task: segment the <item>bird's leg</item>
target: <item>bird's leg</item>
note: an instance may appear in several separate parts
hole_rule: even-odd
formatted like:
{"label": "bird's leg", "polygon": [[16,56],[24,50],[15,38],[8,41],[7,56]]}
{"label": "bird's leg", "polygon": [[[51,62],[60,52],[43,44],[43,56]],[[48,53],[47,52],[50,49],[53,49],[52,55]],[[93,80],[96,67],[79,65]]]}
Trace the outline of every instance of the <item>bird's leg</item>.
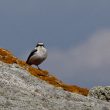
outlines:
{"label": "bird's leg", "polygon": [[41,70],[41,69],[37,64],[38,69]]}

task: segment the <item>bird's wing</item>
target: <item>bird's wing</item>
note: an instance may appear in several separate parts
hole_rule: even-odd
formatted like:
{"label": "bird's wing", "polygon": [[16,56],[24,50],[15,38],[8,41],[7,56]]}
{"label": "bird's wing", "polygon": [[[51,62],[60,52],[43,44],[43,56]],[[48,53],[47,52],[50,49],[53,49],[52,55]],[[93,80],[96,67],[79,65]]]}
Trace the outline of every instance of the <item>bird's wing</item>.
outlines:
{"label": "bird's wing", "polygon": [[26,63],[28,64],[30,62],[28,62],[30,58],[37,50],[38,49],[33,49],[35,50],[32,50],[27,59]]}

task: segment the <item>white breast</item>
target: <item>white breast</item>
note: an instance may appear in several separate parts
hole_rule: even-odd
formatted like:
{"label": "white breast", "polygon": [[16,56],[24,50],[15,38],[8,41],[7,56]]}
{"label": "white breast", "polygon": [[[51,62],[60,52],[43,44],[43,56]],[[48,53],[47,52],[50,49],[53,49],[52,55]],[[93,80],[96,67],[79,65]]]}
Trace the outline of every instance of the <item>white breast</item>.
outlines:
{"label": "white breast", "polygon": [[35,53],[38,57],[42,59],[43,57],[43,59],[47,58],[47,50],[43,47],[39,47],[38,49],[37,47],[37,52]]}

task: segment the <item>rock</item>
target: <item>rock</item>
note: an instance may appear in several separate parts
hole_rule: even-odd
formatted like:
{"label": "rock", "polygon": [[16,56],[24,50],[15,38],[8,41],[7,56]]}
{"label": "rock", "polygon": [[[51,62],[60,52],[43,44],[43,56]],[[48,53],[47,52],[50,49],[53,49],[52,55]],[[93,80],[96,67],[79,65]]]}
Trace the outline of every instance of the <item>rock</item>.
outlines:
{"label": "rock", "polygon": [[88,96],[96,98],[102,100],[110,102],[110,86],[104,86],[106,87],[99,86],[97,87],[93,87],[95,88],[90,89]]}
{"label": "rock", "polygon": [[47,71],[42,70],[42,71],[32,67],[26,64],[24,61],[20,60],[12,55],[10,52],[4,49],[0,49],[0,110],[110,110],[110,103],[105,101],[99,100],[95,98],[90,97],[87,97],[88,91],[89,93],[88,89],[78,87],[73,85],[73,86],[65,84],[52,75]]}
{"label": "rock", "polygon": [[0,110],[110,110],[110,103],[95,99],[96,98],[91,98],[81,95],[74,93],[69,92],[64,90],[60,87],[56,87],[34,76],[33,76],[27,71],[23,68],[16,64],[8,64],[1,62],[0,63]]}

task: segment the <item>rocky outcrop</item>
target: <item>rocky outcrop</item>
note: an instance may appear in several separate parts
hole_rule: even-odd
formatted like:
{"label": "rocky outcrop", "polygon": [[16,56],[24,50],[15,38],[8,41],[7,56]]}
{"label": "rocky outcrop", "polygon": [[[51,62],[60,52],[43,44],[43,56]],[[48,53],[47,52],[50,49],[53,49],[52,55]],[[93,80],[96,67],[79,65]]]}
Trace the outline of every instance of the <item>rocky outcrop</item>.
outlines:
{"label": "rocky outcrop", "polygon": [[97,87],[93,87],[95,88],[90,89],[88,96],[96,98],[102,100],[110,102],[110,86],[104,86],[106,87],[99,86]]}
{"label": "rocky outcrop", "polygon": [[[0,53],[0,100],[0,110],[110,110],[110,103],[105,101],[102,101],[91,97],[83,96],[88,94],[88,90],[76,86],[72,86],[72,88],[67,85],[68,87],[69,88],[61,86],[66,84],[58,80],[53,76],[47,73],[49,72],[45,71],[41,71],[33,68],[26,64],[22,61],[14,57],[13,57],[11,53],[7,51],[2,49],[3,52]],[[73,93],[73,92],[77,92],[78,93]],[[82,94],[84,95],[79,95]]]}
{"label": "rocky outcrop", "polygon": [[1,62],[0,63],[0,110],[110,110],[110,104],[106,102],[101,101],[94,98],[90,98],[85,96],[70,92],[63,90],[64,89],[60,87],[56,87],[52,85],[51,85],[44,81],[34,76],[33,76],[27,71],[23,68],[16,64],[8,64]]}

